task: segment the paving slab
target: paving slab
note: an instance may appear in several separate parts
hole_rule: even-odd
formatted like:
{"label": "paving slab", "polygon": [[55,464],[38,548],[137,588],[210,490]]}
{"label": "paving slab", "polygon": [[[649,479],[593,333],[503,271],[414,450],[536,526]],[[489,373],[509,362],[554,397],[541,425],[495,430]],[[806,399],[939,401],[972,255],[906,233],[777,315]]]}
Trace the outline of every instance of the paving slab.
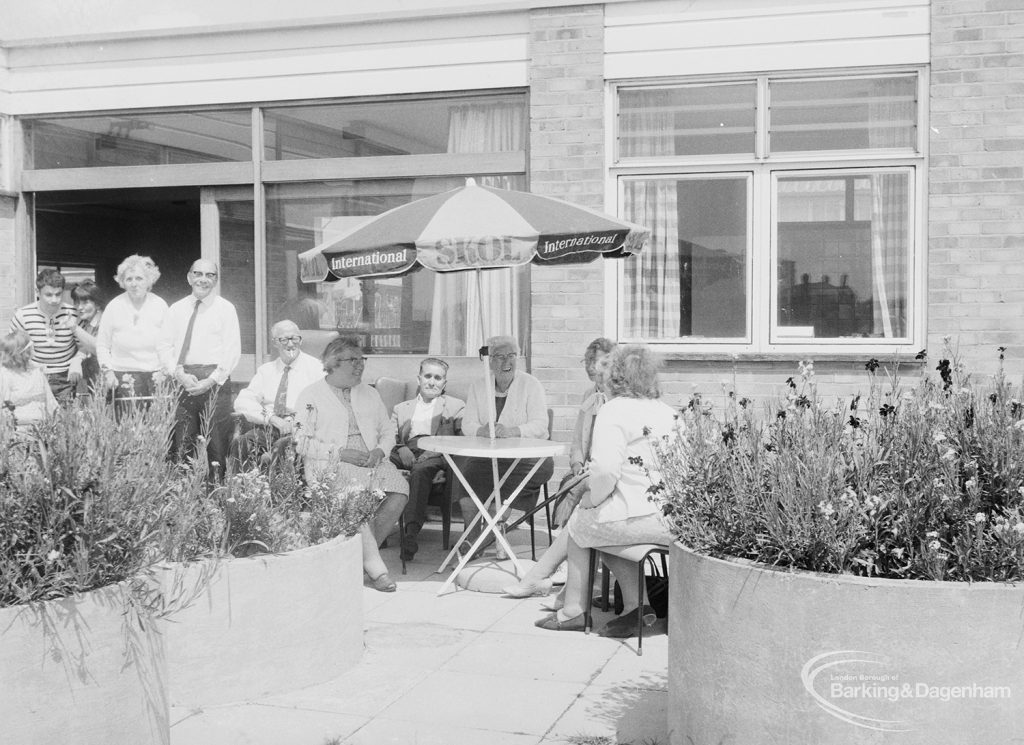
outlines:
{"label": "paving slab", "polygon": [[452,726],[442,728],[431,724],[376,718],[343,741],[344,745],[537,745],[539,738],[535,735],[508,733],[491,730]]}
{"label": "paving slab", "polygon": [[368,722],[367,718],[335,713],[297,710],[256,704],[244,704],[206,709],[181,721],[171,728],[171,745],[321,745],[333,741],[341,742]]}
{"label": "paving slab", "polygon": [[[572,745],[581,734],[604,739],[600,742],[639,745],[667,745],[667,639],[663,628],[645,636],[643,657],[635,655],[636,640],[619,640],[578,632],[557,632],[535,628],[534,622],[548,613],[541,606],[554,600],[554,593],[546,598],[515,599],[458,589],[439,597],[435,594],[448,575],[435,572],[445,554],[440,544],[440,524],[429,523],[421,535],[420,550],[401,576],[397,545],[381,551],[399,591],[383,594],[365,586],[362,591],[365,654],[355,668],[324,684],[254,701],[196,709],[172,708],[172,745],[374,745],[392,743],[423,745]],[[510,534],[520,556],[529,557],[528,532],[521,529]],[[595,629],[599,629],[615,615],[595,610]]]}
{"label": "paving slab", "polygon": [[580,683],[531,680],[503,677],[500,670],[490,674],[459,672],[438,672],[431,674],[380,714],[384,718],[431,724],[439,728],[466,727],[516,734],[544,735],[549,727],[576,699],[585,686]]}
{"label": "paving slab", "polygon": [[368,623],[441,623],[452,627],[480,631],[489,628],[514,609],[502,597],[464,591],[453,592],[440,597],[418,592],[400,592],[390,593],[388,599],[363,614]]}
{"label": "paving slab", "polygon": [[583,634],[548,632],[548,636],[513,634],[489,630],[468,644],[439,668],[444,672],[477,672],[484,670],[512,679],[588,683],[595,676],[595,665],[601,665],[615,654],[616,648],[596,645]]}

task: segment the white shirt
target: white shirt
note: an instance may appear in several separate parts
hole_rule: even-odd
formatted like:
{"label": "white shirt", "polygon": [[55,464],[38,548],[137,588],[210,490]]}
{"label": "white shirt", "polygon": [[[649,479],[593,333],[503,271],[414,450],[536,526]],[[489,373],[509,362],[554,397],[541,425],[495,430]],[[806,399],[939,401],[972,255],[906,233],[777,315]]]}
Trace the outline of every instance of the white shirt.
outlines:
{"label": "white shirt", "polygon": [[[275,400],[285,366],[281,358],[260,365],[247,387],[239,392],[234,403],[234,411],[255,423],[267,423],[274,410]],[[300,351],[299,355],[290,365],[286,398],[286,407],[290,413],[294,413],[296,402],[300,394],[305,388],[323,378],[325,374],[322,363],[315,357]]]}
{"label": "white shirt", "polygon": [[97,360],[102,368],[108,368],[116,371],[149,372],[165,369],[173,365],[170,348],[164,336],[163,327],[169,308],[162,298],[152,293],[148,293],[141,308],[136,310],[127,294],[121,294],[110,301],[102,314],[96,343]]}
{"label": "white shirt", "polygon": [[410,438],[425,435],[430,435],[432,420],[437,410],[438,405],[440,401],[440,397],[436,397],[428,403],[423,400],[420,394],[417,394],[416,403],[414,411],[410,421]]}
{"label": "white shirt", "polygon": [[[195,322],[188,352],[183,364],[194,365],[217,365],[216,369],[209,377],[222,386],[237,365],[241,356],[240,331],[237,314],[233,305],[218,295],[211,294],[202,300]],[[196,296],[190,295],[170,305],[164,327],[164,337],[171,350],[171,358],[167,372],[173,375],[191,316],[195,307]]]}

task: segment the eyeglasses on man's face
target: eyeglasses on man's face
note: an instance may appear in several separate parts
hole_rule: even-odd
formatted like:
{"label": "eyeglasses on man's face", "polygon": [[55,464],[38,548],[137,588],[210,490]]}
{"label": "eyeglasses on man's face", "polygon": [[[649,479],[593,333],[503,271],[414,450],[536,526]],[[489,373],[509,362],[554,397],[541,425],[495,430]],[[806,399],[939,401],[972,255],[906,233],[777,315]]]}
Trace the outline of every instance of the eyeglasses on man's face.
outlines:
{"label": "eyeglasses on man's face", "polygon": [[336,359],[340,363],[351,363],[352,365],[365,364],[367,358],[364,356],[357,357],[340,357]]}
{"label": "eyeglasses on man's face", "polygon": [[497,354],[491,355],[491,359],[504,363],[515,360],[520,356],[516,353],[508,353],[506,354]]}
{"label": "eyeglasses on man's face", "polygon": [[204,277],[207,279],[212,280],[216,279],[218,275],[217,272],[206,272],[195,270],[191,270],[190,273],[194,278],[199,279]]}
{"label": "eyeglasses on man's face", "polygon": [[275,342],[283,346],[289,344],[300,344],[302,340],[302,336],[298,335],[288,335],[290,336],[276,337]]}

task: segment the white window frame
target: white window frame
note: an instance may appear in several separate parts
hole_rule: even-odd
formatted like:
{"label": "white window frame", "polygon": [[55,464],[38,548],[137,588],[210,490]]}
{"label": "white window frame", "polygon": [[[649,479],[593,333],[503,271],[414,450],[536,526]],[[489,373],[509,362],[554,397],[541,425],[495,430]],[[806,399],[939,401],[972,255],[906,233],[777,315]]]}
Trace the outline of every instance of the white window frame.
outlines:
{"label": "white window frame", "polygon": [[[828,69],[816,74],[803,71],[693,78],[626,80],[608,82],[606,93],[606,134],[607,174],[605,207],[610,213],[622,215],[624,178],[637,177],[678,179],[751,173],[750,223],[748,227],[748,337],[744,340],[626,338],[623,333],[622,293],[624,270],[622,262],[605,262],[605,334],[613,338],[655,345],[661,352],[689,356],[815,356],[912,355],[924,346],[926,324],[927,192],[926,167],[928,70],[918,65],[854,70]],[[908,220],[911,243],[908,259],[907,336],[894,339],[844,337],[840,339],[772,339],[777,317],[777,233],[773,191],[777,177],[790,174],[871,173],[879,169],[909,171]],[[916,73],[918,81],[917,134],[914,148],[882,151],[878,150],[768,153],[769,81],[893,76]],[[618,88],[625,87],[721,83],[756,79],[758,91],[754,159],[738,158],[734,155],[632,159],[616,162]]]}

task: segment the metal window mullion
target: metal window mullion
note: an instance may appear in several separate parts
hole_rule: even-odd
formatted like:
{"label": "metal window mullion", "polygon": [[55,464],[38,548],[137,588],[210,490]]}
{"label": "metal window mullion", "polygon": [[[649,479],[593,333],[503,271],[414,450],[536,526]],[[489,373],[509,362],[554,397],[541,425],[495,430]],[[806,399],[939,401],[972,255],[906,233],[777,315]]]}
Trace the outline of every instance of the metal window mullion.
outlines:
{"label": "metal window mullion", "polygon": [[755,134],[755,158],[762,161],[769,156],[769,142],[768,138],[770,121],[770,112],[769,89],[767,76],[758,76],[757,81],[757,90]]}
{"label": "metal window mullion", "polygon": [[265,196],[262,179],[262,166],[264,150],[263,111],[258,107],[252,107],[251,112],[251,138],[253,178],[254,282],[255,317],[255,366],[259,367],[267,352],[266,346],[268,335],[268,309],[266,280],[267,240]]}
{"label": "metal window mullion", "polygon": [[752,184],[752,203],[749,211],[752,277],[750,298],[751,338],[751,351],[758,353],[766,351],[769,346],[773,315],[775,311],[777,290],[774,280],[775,271],[774,267],[775,245],[772,193],[772,174],[769,166],[761,165],[754,168],[751,176]]}

